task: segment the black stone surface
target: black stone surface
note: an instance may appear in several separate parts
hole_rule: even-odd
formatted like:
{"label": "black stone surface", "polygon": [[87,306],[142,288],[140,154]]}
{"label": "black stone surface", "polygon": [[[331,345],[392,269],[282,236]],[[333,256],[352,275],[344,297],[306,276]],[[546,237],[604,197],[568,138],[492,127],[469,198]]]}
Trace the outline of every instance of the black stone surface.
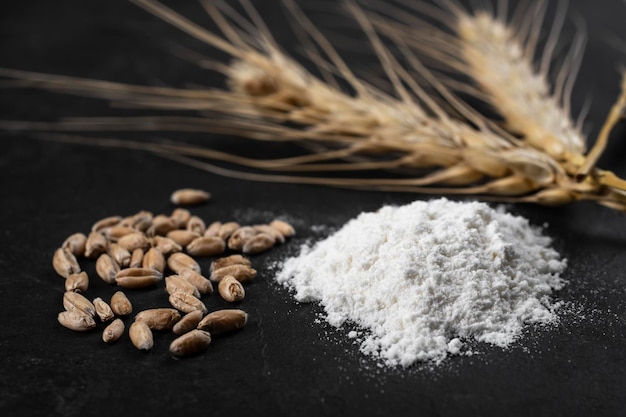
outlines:
{"label": "black stone surface", "polygon": [[[554,209],[521,204],[509,207],[511,212],[528,217],[535,226],[547,223],[546,233],[554,238],[554,246],[570,261],[565,276],[570,284],[557,297],[568,304],[557,328],[531,329],[507,350],[481,345],[471,346],[481,353],[472,357],[454,357],[437,367],[418,365],[408,369],[386,369],[359,353],[358,346],[345,336],[351,327],[336,331],[319,319],[320,306],[296,304],[287,290],[272,282],[276,263],[298,252],[299,244],[323,238],[362,211],[375,210],[384,204],[402,204],[428,196],[350,191],[320,187],[247,182],[216,176],[140,151],[99,148],[35,140],[29,133],[3,133],[0,154],[0,317],[0,413],[4,416],[226,415],[485,416],[626,416],[626,219],[623,214],[587,202]],[[51,268],[52,253],[71,232],[87,232],[94,221],[113,214],[128,215],[144,208],[155,213],[170,213],[169,193],[182,186],[209,189],[214,197],[209,204],[190,209],[207,221],[265,222],[279,216],[292,221],[299,233],[290,243],[252,260],[259,273],[241,307],[250,314],[249,325],[239,333],[217,338],[205,354],[182,360],[173,359],[167,350],[172,334],[155,334],[155,349],[146,355],[133,348],[126,337],[111,347],[101,342],[99,331],[79,335],[60,326],[55,317],[62,308],[63,281]],[[173,45],[183,45],[211,57],[221,57],[128,2],[67,0],[62,2],[27,0],[0,3],[0,66],[19,69],[151,85],[215,85],[220,79],[171,54]],[[575,111],[590,97],[588,137],[595,137],[618,90],[618,65],[624,61],[624,52],[612,40],[626,36],[623,21],[626,6],[620,1],[591,2],[572,0],[569,16],[585,19],[589,36],[588,50],[573,97]],[[56,120],[62,117],[129,114],[99,101],[32,90],[0,89],[0,118],[15,120]],[[340,18],[323,10],[334,2],[324,1],[305,5],[350,51],[350,62],[366,68],[375,62],[345,35]],[[283,154],[281,146],[206,135],[188,138],[212,141],[225,149],[241,149],[264,158]],[[277,1],[256,1],[256,6],[289,50],[296,46]],[[600,166],[626,175],[624,129],[618,128]],[[136,309],[168,305],[162,287],[151,291],[127,291]],[[92,279],[88,295],[108,298],[116,290],[96,278],[93,262],[82,262]],[[195,1],[171,2],[173,7],[202,24],[210,24]],[[148,138],[147,134],[109,133],[120,138]],[[216,296],[206,298],[209,308],[225,307]],[[176,139],[189,136],[165,132],[154,136]],[[207,269],[210,258],[200,262]]]}

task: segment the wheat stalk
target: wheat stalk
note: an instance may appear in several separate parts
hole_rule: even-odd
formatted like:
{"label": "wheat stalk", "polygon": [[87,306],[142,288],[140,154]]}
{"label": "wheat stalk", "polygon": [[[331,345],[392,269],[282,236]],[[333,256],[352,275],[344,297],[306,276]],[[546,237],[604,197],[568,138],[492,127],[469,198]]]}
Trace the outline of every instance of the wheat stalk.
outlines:
{"label": "wheat stalk", "polygon": [[[523,119],[538,121],[537,112],[515,113],[511,107],[502,110],[509,128],[521,138],[502,129],[465,104],[425,68],[415,54],[395,35],[403,27],[395,25],[389,34],[401,56],[394,56],[383,42],[373,24],[374,20],[350,0],[344,5],[366,35],[380,62],[392,90],[384,92],[358,78],[330,43],[291,0],[283,0],[292,16],[302,28],[312,61],[317,64],[323,78],[315,77],[296,61],[283,53],[248,0],[239,0],[249,16],[247,21],[223,3],[201,0],[203,6],[222,32],[221,36],[207,31],[154,0],[131,0],[153,14],[211,46],[231,55],[234,60],[230,64],[202,62],[228,76],[229,90],[157,88],[0,69],[0,76],[19,79],[20,83],[59,92],[102,98],[130,107],[190,111],[192,116],[161,116],[134,118],[92,118],[72,119],[53,124],[3,123],[4,127],[50,130],[163,130],[231,133],[259,140],[298,142],[312,149],[310,153],[294,157],[269,160],[257,160],[224,153],[211,149],[173,143],[144,143],[63,136],[57,139],[149,150],[197,167],[224,175],[256,180],[319,184],[357,188],[426,193],[473,195],[482,198],[548,204],[561,204],[579,200],[594,200],[613,208],[625,210],[624,183],[609,173],[588,166],[589,173],[582,172],[582,163],[574,171],[568,163],[582,155],[581,139],[576,129],[566,126],[555,135],[557,144],[565,146],[565,152],[555,151],[556,145],[543,146],[541,141],[529,139],[523,130]],[[506,35],[498,37],[502,50],[519,40],[516,35],[507,36],[508,26],[486,14],[469,15],[452,2],[445,2],[455,17],[469,20],[468,38],[478,42],[493,42],[493,30],[502,31]],[[516,61],[503,50],[490,57],[479,54],[480,50],[456,41],[441,50],[468,49],[464,69],[483,64],[479,60],[498,59],[530,77],[528,53]],[[323,177],[283,174],[292,172],[349,171],[380,171],[402,169],[403,177],[360,178],[354,175],[343,177]],[[271,175],[226,170],[198,158],[234,163],[243,166],[284,173]],[[491,97],[494,105],[513,100],[506,94],[493,100],[489,81],[476,78],[486,97]],[[544,105],[552,102],[543,79],[541,102],[521,105]],[[336,85],[337,76],[348,83],[353,93],[347,93]],[[568,121],[565,110],[555,104],[555,117]],[[562,141],[563,130],[574,135],[570,142]],[[445,102],[433,99],[433,92]],[[420,74],[419,84],[413,73]]]}

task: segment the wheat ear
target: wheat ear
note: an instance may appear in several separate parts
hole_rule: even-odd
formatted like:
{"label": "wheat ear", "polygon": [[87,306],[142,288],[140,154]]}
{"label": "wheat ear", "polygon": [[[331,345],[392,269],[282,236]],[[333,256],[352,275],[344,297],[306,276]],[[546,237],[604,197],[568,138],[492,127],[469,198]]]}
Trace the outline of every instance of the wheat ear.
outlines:
{"label": "wheat ear", "polygon": [[[320,53],[315,60],[325,77],[325,82],[313,76],[295,61],[283,53],[249,2],[240,0],[251,20],[245,21],[222,3],[206,0],[201,3],[223,33],[222,37],[207,31],[154,0],[132,0],[136,4],[202,41],[231,55],[235,59],[228,65],[212,62],[211,67],[227,74],[230,90],[164,89],[3,70],[0,74],[55,91],[104,98],[127,106],[162,110],[177,109],[203,113],[185,117],[118,118],[70,120],[53,125],[27,125],[32,128],[71,130],[135,129],[140,130],[184,130],[233,133],[255,139],[291,141],[313,146],[314,152],[296,157],[271,160],[252,160],[207,149],[176,144],[108,142],[116,146],[136,147],[164,154],[202,169],[228,175],[234,174],[194,158],[225,161],[260,169],[285,172],[346,171],[377,171],[402,168],[406,176],[381,178],[245,175],[247,179],[272,180],[385,190],[445,194],[461,194],[512,201],[558,204],[584,199],[594,200],[622,210],[626,207],[626,199],[619,193],[608,194],[595,183],[581,185],[552,155],[504,132],[459,100],[431,74],[401,41],[396,42],[407,67],[401,65],[383,44],[367,15],[351,1],[345,1],[346,9],[361,26],[377,56],[392,88],[391,92],[383,92],[357,78],[330,43],[291,0],[284,2],[310,42]],[[410,73],[416,71],[461,119],[455,117],[433,99]],[[329,82],[338,75],[349,84],[354,94],[344,92]],[[206,118],[207,110],[218,117]]]}
{"label": "wheat ear", "polygon": [[[582,60],[585,41],[585,34],[579,30],[560,68],[553,68],[553,58],[565,20],[566,2],[560,1],[543,49],[539,51],[538,42],[547,11],[547,2],[542,0],[530,5],[520,3],[513,16],[508,18],[508,1],[498,1],[498,8],[484,8],[473,11],[464,8],[453,0],[439,0],[438,7],[421,4],[412,6],[426,18],[417,18],[400,12],[398,8],[386,8],[384,13],[400,22],[390,24],[386,19],[377,19],[378,27],[391,36],[401,36],[415,49],[445,70],[468,76],[477,84],[479,92],[449,84],[455,88],[488,102],[502,116],[507,130],[523,139],[527,144],[550,155],[561,164],[568,174],[579,179],[582,187],[604,189],[608,193],[622,194],[625,184],[612,173],[594,168],[605,147],[611,130],[623,116],[626,103],[624,83],[622,93],[612,109],[592,149],[587,154],[584,136],[581,132],[583,111],[575,123],[570,117],[570,102],[575,80]],[[448,27],[449,33],[428,22],[428,17]],[[548,80],[553,72],[556,84],[552,87]]]}

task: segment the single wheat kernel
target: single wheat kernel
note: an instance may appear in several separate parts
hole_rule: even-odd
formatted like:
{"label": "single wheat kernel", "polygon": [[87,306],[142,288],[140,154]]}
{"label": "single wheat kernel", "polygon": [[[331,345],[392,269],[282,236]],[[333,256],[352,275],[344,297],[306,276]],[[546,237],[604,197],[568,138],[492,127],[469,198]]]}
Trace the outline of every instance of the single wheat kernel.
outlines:
{"label": "single wheat kernel", "polygon": [[250,226],[243,226],[236,230],[232,233],[228,240],[228,248],[237,251],[241,250],[244,246],[244,244],[258,233],[256,229]]}
{"label": "single wheat kernel", "polygon": [[176,229],[178,230],[173,230],[167,233],[166,237],[170,238],[178,244],[183,247],[187,246],[189,243],[200,236],[198,233],[188,230],[184,230]]}
{"label": "single wheat kernel", "polygon": [[96,310],[94,305],[86,298],[80,294],[70,291],[65,291],[63,298],[63,305],[66,311],[79,311],[89,316],[94,317],[96,314]]}
{"label": "single wheat kernel", "polygon": [[208,237],[213,236],[218,236],[219,231],[222,225],[222,223],[218,221],[215,221],[208,226],[205,231],[204,236]]}
{"label": "single wheat kernel", "polygon": [[191,294],[182,292],[177,292],[170,294],[169,299],[170,304],[177,309],[185,313],[188,313],[197,310],[201,311],[206,314],[207,309],[204,303],[198,298]]}
{"label": "single wheat kernel", "polygon": [[256,278],[257,271],[249,266],[241,264],[234,264],[236,265],[231,265],[220,268],[213,271],[210,276],[209,279],[214,282],[218,282],[228,275],[232,276],[239,281],[243,283],[250,282],[255,276]]}
{"label": "single wheat kernel", "polygon": [[70,250],[62,247],[57,249],[54,254],[52,262],[54,270],[61,276],[66,279],[72,274],[78,274],[81,270],[80,266],[76,258]]}
{"label": "single wheat kernel", "polygon": [[102,336],[102,340],[106,343],[113,343],[119,339],[123,334],[125,327],[124,323],[121,319],[117,318],[110,323],[103,331]]}
{"label": "single wheat kernel", "polygon": [[182,292],[190,294],[197,298],[200,298],[200,293],[197,287],[178,275],[171,275],[165,278],[165,282],[166,290],[170,295],[176,292]]}
{"label": "single wheat kernel", "polygon": [[208,331],[211,335],[216,335],[236,330],[244,327],[247,322],[248,316],[244,311],[237,309],[225,309],[214,311],[205,316],[198,325],[197,329]]}
{"label": "single wheat kernel", "polygon": [[240,265],[251,266],[251,263],[249,259],[239,254],[236,254],[225,257],[219,258],[212,262],[210,268],[211,272],[224,267],[234,265]]}
{"label": "single wheat kernel", "polygon": [[195,271],[188,269],[180,272],[178,276],[187,281],[196,287],[201,294],[213,294],[213,285],[211,281]]}
{"label": "single wheat kernel", "polygon": [[194,310],[189,313],[185,314],[173,327],[173,333],[177,335],[181,335],[190,331],[196,328],[198,324],[203,318],[203,312],[200,310]]}
{"label": "single wheat kernel", "polygon": [[135,229],[129,226],[117,225],[103,229],[99,231],[108,239],[112,242],[116,242],[123,237],[129,234],[138,232]]}
{"label": "single wheat kernel", "polygon": [[148,351],[152,348],[154,344],[153,335],[151,330],[146,323],[140,321],[136,321],[131,324],[129,331],[129,336],[132,343],[137,349],[144,351]]}
{"label": "single wheat kernel", "polygon": [[167,260],[167,265],[174,273],[178,274],[182,271],[186,269],[191,269],[201,274],[201,270],[199,264],[191,257],[184,253],[178,252],[171,254]]}
{"label": "single wheat kernel", "polygon": [[106,322],[111,320],[114,318],[114,314],[110,306],[104,301],[100,297],[96,297],[92,302],[95,308],[96,313],[102,322]]}
{"label": "single wheat kernel", "polygon": [[123,316],[129,315],[133,310],[132,305],[130,301],[122,291],[118,291],[113,294],[110,301],[110,305],[112,310],[116,315]]}
{"label": "single wheat kernel", "polygon": [[101,254],[106,252],[108,248],[109,243],[105,236],[101,233],[91,231],[87,237],[84,256],[90,259],[95,259]]}
{"label": "single wheat kernel", "polygon": [[151,247],[145,254],[142,261],[142,267],[146,269],[150,269],[163,273],[165,269],[166,261],[164,256],[157,248]]}
{"label": "single wheat kernel", "polygon": [[276,241],[274,237],[264,232],[261,232],[255,236],[250,239],[246,241],[242,248],[242,252],[246,254],[256,254],[264,252],[269,250],[275,245]]}
{"label": "single wheat kernel", "polygon": [[115,278],[116,285],[126,288],[131,289],[144,288],[155,284],[163,279],[163,274],[153,269],[139,268],[128,268],[119,271]]}
{"label": "single wheat kernel", "polygon": [[211,194],[203,190],[186,188],[174,191],[171,195],[170,199],[173,204],[185,206],[188,205],[195,205],[203,203],[209,200]]}
{"label": "single wheat kernel", "polygon": [[122,269],[129,266],[131,259],[131,253],[126,249],[117,244],[118,243],[113,243],[109,246],[108,253]]}
{"label": "single wheat kernel", "polygon": [[152,223],[150,227],[146,231],[147,236],[157,236],[155,235],[165,236],[169,232],[176,229],[178,225],[176,221],[170,217],[163,214],[159,214],[152,219]]}
{"label": "single wheat kernel", "polygon": [[146,236],[141,232],[134,232],[126,235],[122,237],[117,241],[118,245],[122,247],[131,252],[138,248],[146,250],[149,246],[149,242]]}
{"label": "single wheat kernel", "polygon": [[131,257],[130,261],[128,265],[129,268],[138,268],[142,267],[143,258],[144,254],[144,250],[141,248],[136,248],[136,249],[132,251]]}
{"label": "single wheat kernel", "polygon": [[92,225],[91,231],[94,232],[98,232],[102,230],[116,225],[120,223],[123,219],[121,216],[111,216],[102,219],[96,222]]}
{"label": "single wheat kernel", "polygon": [[186,229],[190,231],[194,232],[201,236],[204,235],[205,231],[206,231],[206,227],[205,222],[199,217],[194,215],[192,216],[191,216],[187,224]]}
{"label": "single wheat kernel", "polygon": [[238,229],[241,227],[239,223],[232,221],[231,222],[223,223],[220,227],[217,233],[217,235],[225,241],[227,241],[232,234],[233,233]]}
{"label": "single wheat kernel", "polygon": [[66,238],[61,247],[66,248],[76,257],[80,257],[84,256],[87,238],[86,234],[80,233],[74,233]]}
{"label": "single wheat kernel", "polygon": [[58,314],[58,322],[65,327],[72,330],[77,331],[88,331],[96,327],[96,323],[94,319],[90,316],[79,310],[73,311],[64,311]]}
{"label": "single wheat kernel", "polygon": [[218,287],[218,291],[220,295],[225,301],[233,303],[234,302],[238,302],[244,299],[245,295],[245,291],[242,284],[235,278],[232,276],[228,275],[219,281]]}
{"label": "single wheat kernel", "polygon": [[171,342],[169,349],[172,354],[180,357],[194,355],[207,349],[211,342],[211,335],[205,331],[196,329],[182,335]]}
{"label": "single wheat kernel", "polygon": [[170,216],[176,223],[177,224],[177,228],[181,229],[185,228],[191,216],[191,214],[189,210],[182,208],[175,208]]}
{"label": "single wheat kernel", "polygon": [[225,251],[226,247],[225,241],[216,236],[202,236],[195,239],[187,245],[185,249],[188,254],[194,256],[201,257],[212,256],[216,256],[221,254]]}
{"label": "single wheat kernel", "polygon": [[296,232],[292,225],[284,221],[280,220],[272,220],[274,221],[270,222],[269,226],[279,231],[284,237],[288,238],[294,236]]}
{"label": "single wheat kernel", "polygon": [[99,277],[104,281],[109,284],[114,284],[116,276],[119,272],[120,268],[116,262],[114,261],[112,257],[105,253],[102,253],[98,258],[96,262],[96,271]]}
{"label": "single wheat kernel", "polygon": [[275,228],[270,226],[266,224],[261,224],[257,225],[254,225],[253,228],[259,232],[263,232],[269,234],[274,238],[277,243],[284,243],[286,239],[284,235]]}
{"label": "single wheat kernel", "polygon": [[82,272],[76,274],[72,274],[66,279],[65,284],[65,290],[68,291],[83,293],[87,291],[89,283],[89,279],[86,272],[82,271]]}
{"label": "single wheat kernel", "polygon": [[138,231],[145,232],[151,225],[154,217],[152,213],[148,211],[143,210],[138,212],[134,215],[130,217],[129,225]]}
{"label": "single wheat kernel", "polygon": [[181,315],[176,309],[168,308],[155,308],[141,311],[135,317],[135,322],[144,322],[150,329],[159,331],[164,330],[171,330],[174,325],[181,319]]}
{"label": "single wheat kernel", "polygon": [[171,239],[166,237],[160,236],[155,236],[152,240],[153,247],[157,248],[163,255],[167,257],[174,253],[181,252],[183,248],[178,244]]}

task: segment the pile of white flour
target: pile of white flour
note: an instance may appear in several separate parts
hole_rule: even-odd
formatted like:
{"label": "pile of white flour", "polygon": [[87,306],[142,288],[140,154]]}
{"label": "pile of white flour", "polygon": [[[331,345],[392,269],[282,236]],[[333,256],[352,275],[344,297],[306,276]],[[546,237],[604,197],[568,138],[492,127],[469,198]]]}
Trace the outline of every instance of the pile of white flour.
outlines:
{"label": "pile of white flour", "polygon": [[358,325],[362,352],[380,358],[388,366],[408,366],[418,361],[441,361],[449,354],[464,354],[463,340],[473,339],[503,347],[508,346],[519,336],[524,325],[530,323],[551,323],[557,319],[555,311],[559,304],[551,301],[553,291],[561,289],[566,282],[558,276],[566,268],[566,261],[550,247],[551,241],[525,219],[477,202],[454,202],[443,198],[430,201],[419,201],[400,207],[386,206],[374,213],[363,213],[346,224],[333,235],[311,247],[303,246],[301,254],[286,261],[277,277],[278,281],[293,289],[297,300],[303,302],[319,301],[325,310],[325,318],[331,325],[339,327],[348,322]]}

